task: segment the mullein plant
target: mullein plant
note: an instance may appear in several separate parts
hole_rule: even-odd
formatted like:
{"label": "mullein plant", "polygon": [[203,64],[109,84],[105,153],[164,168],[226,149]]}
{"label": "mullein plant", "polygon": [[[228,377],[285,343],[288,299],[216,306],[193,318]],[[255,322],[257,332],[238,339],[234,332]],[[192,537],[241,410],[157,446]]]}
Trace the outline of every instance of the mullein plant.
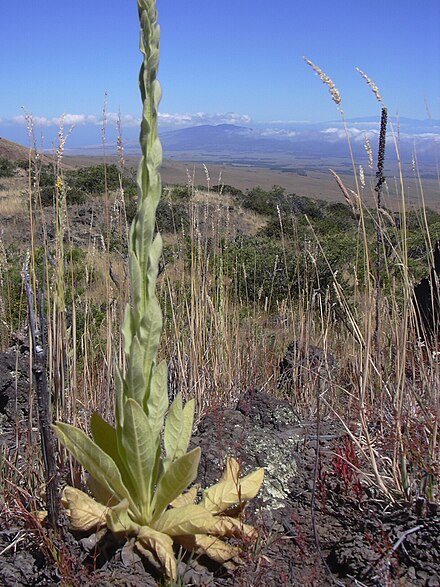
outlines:
{"label": "mullein plant", "polygon": [[159,170],[162,160],[162,150],[157,128],[158,106],[161,96],[161,88],[157,79],[160,34],[155,0],[137,0],[141,27],[140,46],[143,58],[139,79],[143,108],[140,137],[142,156],[138,170],[138,209],[131,228],[129,242],[129,265],[132,302],[126,309],[123,327],[126,372],[117,372],[115,384],[116,397],[114,427],[95,412],[91,418],[91,438],[79,429],[66,423],[58,422],[53,427],[56,436],[89,473],[92,497],[76,488],[66,486],[62,500],[74,530],[89,531],[108,530],[118,538],[124,539],[172,579],[177,577],[175,546],[180,545],[196,554],[207,555],[216,561],[227,566],[237,561],[239,550],[225,539],[232,536],[256,537],[254,528],[242,522],[240,514],[246,501],[256,496],[263,482],[264,470],[259,469],[240,479],[238,462],[229,457],[223,476],[218,483],[203,491],[197,486],[190,487],[196,479],[200,456],[200,447],[188,451],[193,425],[195,404],[193,399],[184,404],[180,393],[169,407],[166,362],[157,363],[157,354],[162,328],[162,314],[156,294],[156,283],[162,248],[162,239],[155,229],[156,210],[162,191]]}

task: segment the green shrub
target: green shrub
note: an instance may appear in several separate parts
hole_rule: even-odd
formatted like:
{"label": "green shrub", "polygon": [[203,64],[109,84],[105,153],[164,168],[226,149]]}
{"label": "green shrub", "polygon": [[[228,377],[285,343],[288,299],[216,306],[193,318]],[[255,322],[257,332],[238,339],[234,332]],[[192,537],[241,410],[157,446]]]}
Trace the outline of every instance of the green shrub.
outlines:
{"label": "green shrub", "polygon": [[104,194],[106,187],[109,191],[119,189],[119,172],[117,166],[113,164],[109,165],[100,164],[92,167],[85,167],[72,171],[66,172],[66,179],[71,190],[77,190],[88,195]]}
{"label": "green shrub", "polygon": [[171,200],[186,200],[190,198],[191,196],[191,189],[189,186],[185,185],[174,185],[176,186],[172,186],[169,193]]}
{"label": "green shrub", "polygon": [[270,191],[266,191],[259,187],[254,188],[243,193],[238,190],[233,194],[236,199],[243,207],[251,210],[272,220],[277,219],[278,221],[280,214],[283,219],[287,219],[293,216],[307,216],[312,219],[320,218],[323,203],[304,197],[293,194],[286,194],[285,189],[280,186],[274,185]]}
{"label": "green shrub", "polygon": [[230,185],[226,184],[222,185],[216,185],[212,187],[212,191],[223,194],[228,194],[234,197],[238,198],[242,198],[245,196],[244,195],[243,191]]}
{"label": "green shrub", "polygon": [[42,166],[38,174],[38,180],[37,180],[41,201],[41,205],[44,207],[53,205],[54,201],[55,193],[56,178],[54,168],[51,166]]}
{"label": "green shrub", "polygon": [[15,165],[7,159],[5,158],[0,158],[0,177],[10,177],[14,176],[15,169]]}
{"label": "green shrub", "polygon": [[186,229],[189,225],[189,217],[185,205],[181,204],[173,204],[172,202],[161,199],[159,202],[156,212],[156,221],[158,230],[163,233],[171,233],[182,230],[182,227]]}

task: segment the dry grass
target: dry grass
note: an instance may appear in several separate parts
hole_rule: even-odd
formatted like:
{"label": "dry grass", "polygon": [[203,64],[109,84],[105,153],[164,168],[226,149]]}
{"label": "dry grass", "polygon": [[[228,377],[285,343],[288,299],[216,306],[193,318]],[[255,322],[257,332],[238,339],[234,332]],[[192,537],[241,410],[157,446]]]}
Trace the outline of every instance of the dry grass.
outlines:
{"label": "dry grass", "polygon": [[[265,218],[240,208],[232,198],[217,191],[192,189],[189,227],[165,236],[174,253],[157,283],[164,313],[164,332],[161,355],[169,361],[171,393],[180,390],[197,401],[198,415],[234,403],[243,391],[256,388],[287,397],[304,417],[315,417],[319,404],[322,414],[340,420],[368,463],[363,477],[391,500],[421,495],[438,499],[437,464],[439,455],[440,373],[438,349],[420,346],[412,297],[413,286],[408,266],[405,221],[408,200],[404,178],[389,187],[400,210],[399,223],[385,225],[382,242],[392,242],[393,267],[384,267],[384,277],[393,283],[379,301],[381,332],[379,344],[375,340],[375,319],[371,310],[376,302],[374,263],[369,255],[361,257],[368,243],[366,221],[378,222],[367,205],[374,197],[372,179],[367,176],[357,191],[356,209],[360,216],[358,250],[353,252],[353,267],[364,268],[360,275],[346,275],[354,290],[349,296],[336,272],[330,289],[319,291],[306,286],[282,299],[253,301],[238,291],[238,278],[244,269],[237,263],[234,274],[225,271],[225,248],[239,234],[253,235],[267,223]],[[62,419],[85,427],[93,409],[112,419],[115,365],[123,366],[121,323],[128,296],[126,261],[123,254],[126,229],[124,214],[112,212],[121,200],[121,193],[106,193],[96,207],[102,211],[79,241],[62,196],[56,210],[42,210],[36,197],[31,197],[32,234],[22,248],[30,247],[36,291],[45,282],[47,304],[49,379],[55,400],[54,413]],[[291,341],[298,341],[305,350],[297,376],[286,389],[278,386],[278,364]],[[4,198],[0,192],[0,215],[21,219],[27,201]],[[335,356],[337,368],[316,368],[308,349],[318,347]],[[305,253],[310,274],[316,272],[316,258],[325,255],[318,237]],[[85,252],[81,279],[71,252],[80,241]],[[46,260],[44,277],[36,260],[38,246],[44,245]],[[42,241],[48,221],[56,227],[55,241]],[[296,271],[281,258],[272,273]],[[248,284],[258,282],[258,274],[247,274]],[[121,238],[116,247],[111,244],[110,233]],[[279,218],[283,228],[296,219]],[[5,225],[4,240],[15,238]],[[348,190],[351,183],[345,177],[340,180]],[[422,181],[418,181],[418,194],[424,194]],[[74,465],[70,464],[71,476],[78,475]],[[34,186],[32,196],[38,195],[38,186]],[[426,237],[426,251],[432,245]]]}
{"label": "dry grass", "polygon": [[14,217],[22,219],[26,217],[26,207],[25,186],[25,181],[22,175],[18,177],[6,178],[1,178],[0,182],[1,186],[0,193],[0,215],[1,219]]}

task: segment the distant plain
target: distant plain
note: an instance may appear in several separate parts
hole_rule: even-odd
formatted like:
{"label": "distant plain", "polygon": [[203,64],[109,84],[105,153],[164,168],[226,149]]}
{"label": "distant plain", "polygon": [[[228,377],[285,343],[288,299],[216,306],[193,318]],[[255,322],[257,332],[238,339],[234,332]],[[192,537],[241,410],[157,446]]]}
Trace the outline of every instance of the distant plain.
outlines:
{"label": "distant plain", "polygon": [[[288,193],[330,201],[343,201],[343,196],[329,170],[331,168],[339,175],[347,188],[355,190],[354,174],[351,163],[347,158],[289,158],[278,153],[257,158],[252,153],[236,155],[232,161],[223,160],[220,154],[198,153],[180,153],[176,154],[167,152],[161,171],[163,182],[167,184],[185,184],[189,182],[206,187],[222,185],[230,185],[244,191],[259,186],[266,190],[275,185],[283,186]],[[417,208],[422,205],[422,195],[426,206],[440,211],[440,190],[435,167],[426,165],[421,172],[423,176],[420,181],[409,166],[404,171],[403,180],[407,207]],[[400,188],[400,179],[396,169],[384,169],[387,180],[382,203],[393,210],[397,210],[401,207]],[[369,206],[374,205],[375,170],[370,170],[366,164],[364,168],[366,185],[363,191],[364,202]],[[74,167],[93,165],[103,161],[101,156],[65,156],[64,164]],[[126,159],[126,166],[135,168],[139,158],[131,154]],[[109,157],[107,161],[115,161],[115,157]]]}

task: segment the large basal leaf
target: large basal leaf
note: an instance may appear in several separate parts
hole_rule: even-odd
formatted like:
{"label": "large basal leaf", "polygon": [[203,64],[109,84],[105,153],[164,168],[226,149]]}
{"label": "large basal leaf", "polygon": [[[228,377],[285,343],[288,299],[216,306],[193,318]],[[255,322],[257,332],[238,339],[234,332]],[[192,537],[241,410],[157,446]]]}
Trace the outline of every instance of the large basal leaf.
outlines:
{"label": "large basal leaf", "polygon": [[211,527],[210,534],[212,534],[221,537],[223,536],[240,538],[244,536],[251,539],[255,539],[258,535],[257,532],[253,526],[245,524],[239,519],[221,515],[214,516],[216,522],[212,529]]}
{"label": "large basal leaf", "polygon": [[237,503],[243,503],[256,496],[264,480],[264,469],[261,468],[238,480],[238,483],[232,480],[222,481],[212,486],[204,491],[204,495],[202,503],[207,510],[213,513],[220,513],[230,508]]}
{"label": "large basal leaf", "polygon": [[154,482],[152,475],[154,470],[160,444],[160,440],[159,436],[154,436],[147,417],[140,405],[134,399],[128,399],[125,404],[124,409],[124,427],[122,431],[121,442],[126,454],[127,462],[127,466],[131,474],[132,480],[136,488],[136,492],[139,499],[139,507],[148,517],[151,498],[152,487]]}
{"label": "large basal leaf", "polygon": [[147,526],[142,526],[137,536],[137,540],[136,545],[138,549],[146,554],[146,550],[159,560],[168,577],[174,580],[177,580],[177,568],[176,561],[173,549],[173,542],[170,537]]}
{"label": "large basal leaf", "polygon": [[106,516],[108,508],[94,500],[85,493],[73,487],[67,486],[63,489],[62,503],[70,520],[72,530],[83,532],[98,529],[106,525]]}
{"label": "large basal leaf", "polygon": [[123,459],[123,455],[121,455],[118,449],[117,432],[115,428],[109,424],[96,412],[94,412],[91,417],[91,428],[92,436],[95,442],[105,453],[111,457],[117,466],[121,474],[122,479],[130,494],[133,494],[134,486],[130,479],[126,464]]}
{"label": "large basal leaf", "polygon": [[116,462],[118,456],[117,450],[116,429],[103,419],[101,415],[94,411],[92,414],[90,423],[92,436],[96,444],[106,452]]}
{"label": "large basal leaf", "polygon": [[92,476],[110,492],[120,499],[127,498],[130,504],[130,508],[139,515],[139,511],[132,499],[127,488],[123,483],[119,469],[113,459],[108,455],[97,445],[81,430],[65,423],[58,422],[52,429],[60,441]]}
{"label": "large basal leaf", "polygon": [[207,535],[200,534],[198,535],[190,535],[176,536],[175,541],[182,545],[186,549],[194,552],[200,555],[205,555],[219,563],[224,565],[226,563],[238,557],[240,553],[239,549],[216,537]]}
{"label": "large basal leaf", "polygon": [[98,502],[108,507],[112,507],[118,503],[118,498],[114,494],[109,492],[106,488],[93,477],[89,473],[87,480],[87,486],[91,493],[94,499]]}
{"label": "large basal leaf", "polygon": [[161,477],[156,488],[153,500],[153,520],[156,521],[169,504],[181,494],[196,479],[198,466],[199,465],[201,449],[197,447],[185,455],[171,463]]}
{"label": "large basal leaf", "polygon": [[207,533],[217,525],[217,518],[201,506],[193,504],[177,508],[172,508],[164,512],[154,524],[153,528],[170,536],[174,536],[188,534],[203,534]]}
{"label": "large basal leaf", "polygon": [[131,535],[136,535],[140,529],[140,525],[133,521],[129,513],[129,502],[125,499],[118,504],[107,510],[106,515],[106,522],[107,526],[115,535],[123,537]]}
{"label": "large basal leaf", "polygon": [[175,508],[182,507],[195,504],[198,494],[200,487],[199,485],[193,485],[187,492],[183,493],[171,502],[171,506]]}
{"label": "large basal leaf", "polygon": [[227,460],[225,469],[219,481],[219,482],[224,481],[233,481],[237,483],[239,479],[240,473],[240,464],[236,459],[232,457],[228,457]]}

